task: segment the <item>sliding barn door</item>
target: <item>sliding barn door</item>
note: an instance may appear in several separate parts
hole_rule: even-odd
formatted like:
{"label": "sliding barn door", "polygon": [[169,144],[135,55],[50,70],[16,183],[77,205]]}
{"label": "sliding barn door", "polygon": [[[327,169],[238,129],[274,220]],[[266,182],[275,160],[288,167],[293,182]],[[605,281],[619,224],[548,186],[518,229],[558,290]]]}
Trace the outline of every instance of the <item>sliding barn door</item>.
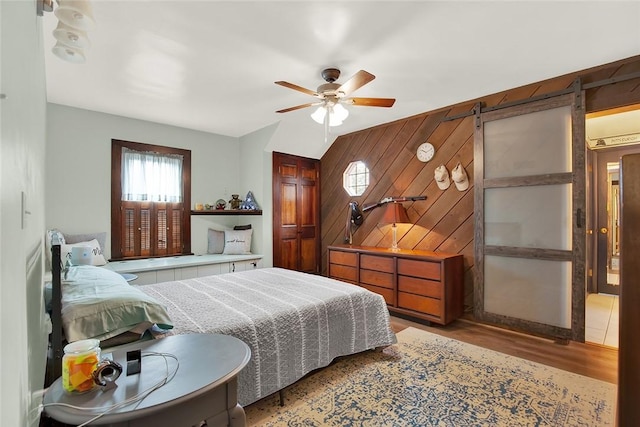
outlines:
{"label": "sliding barn door", "polygon": [[584,341],[585,260],[584,255],[585,240],[584,217],[585,208],[584,133],[584,107],[581,94],[573,93],[544,100],[480,113],[477,118],[475,136],[475,171],[476,225],[475,250],[477,273],[474,293],[476,316],[482,320],[533,333],[564,339]]}

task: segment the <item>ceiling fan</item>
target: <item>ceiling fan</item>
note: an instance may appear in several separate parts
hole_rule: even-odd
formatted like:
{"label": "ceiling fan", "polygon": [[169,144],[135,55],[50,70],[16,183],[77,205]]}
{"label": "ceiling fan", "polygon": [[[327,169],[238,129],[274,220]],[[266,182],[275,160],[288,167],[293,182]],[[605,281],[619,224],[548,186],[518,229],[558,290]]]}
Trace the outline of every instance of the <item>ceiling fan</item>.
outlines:
{"label": "ceiling fan", "polygon": [[320,100],[280,110],[276,113],[283,113],[313,106],[320,106],[319,110],[312,114],[312,118],[319,123],[324,123],[326,127],[340,125],[348,115],[348,111],[341,104],[361,106],[392,107],[396,100],[392,98],[372,98],[352,97],[348,96],[356,90],[375,79],[374,75],[364,70],[360,70],[343,84],[335,83],[340,75],[340,70],[336,68],[326,68],[320,74],[327,83],[321,84],[315,91],[284,81],[275,81],[276,84],[310,95]]}

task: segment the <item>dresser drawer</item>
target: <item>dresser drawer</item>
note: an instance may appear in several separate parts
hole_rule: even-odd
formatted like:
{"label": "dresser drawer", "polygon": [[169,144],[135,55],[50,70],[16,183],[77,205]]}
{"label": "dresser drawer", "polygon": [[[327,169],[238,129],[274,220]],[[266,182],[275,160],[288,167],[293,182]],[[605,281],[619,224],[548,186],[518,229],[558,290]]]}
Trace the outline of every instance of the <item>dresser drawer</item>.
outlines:
{"label": "dresser drawer", "polygon": [[439,262],[423,261],[407,259],[398,259],[398,274],[440,281],[441,277],[441,263]]}
{"label": "dresser drawer", "polygon": [[354,267],[347,266],[335,264],[329,264],[329,277],[341,280],[343,280],[355,283],[357,282],[357,269]]}
{"label": "dresser drawer", "polygon": [[378,286],[390,289],[394,289],[393,277],[393,273],[388,273],[377,271],[360,269],[360,283]]}
{"label": "dresser drawer", "polygon": [[442,299],[442,293],[443,287],[441,282],[407,276],[398,275],[398,289],[400,292],[404,292],[440,299]]}
{"label": "dresser drawer", "polygon": [[350,266],[355,267],[357,264],[357,258],[358,254],[349,252],[337,251],[329,251],[329,262],[332,264],[337,264]]}
{"label": "dresser drawer", "polygon": [[387,304],[392,306],[395,304],[394,293],[392,289],[374,286],[361,283],[360,286],[370,291],[378,294],[382,296]]}
{"label": "dresser drawer", "polygon": [[398,292],[398,307],[411,310],[441,318],[442,316],[442,300],[402,292]]}
{"label": "dresser drawer", "polygon": [[388,273],[393,273],[394,269],[394,259],[390,257],[386,257],[378,256],[363,254],[360,259],[360,268],[364,269],[380,271]]}

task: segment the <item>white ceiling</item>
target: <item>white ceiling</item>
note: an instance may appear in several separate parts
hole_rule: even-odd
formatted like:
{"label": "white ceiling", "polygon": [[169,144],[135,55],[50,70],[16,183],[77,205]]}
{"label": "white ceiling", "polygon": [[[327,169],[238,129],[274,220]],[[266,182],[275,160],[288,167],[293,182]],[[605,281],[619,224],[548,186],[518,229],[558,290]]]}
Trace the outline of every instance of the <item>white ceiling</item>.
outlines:
{"label": "white ceiling", "polygon": [[[333,129],[330,138],[530,83],[640,54],[640,2],[636,1],[489,1],[254,1],[127,1],[93,0],[92,4],[97,25],[88,34],[92,42],[85,65],[66,63],[50,53],[55,41],[51,33],[58,22],[53,13],[45,13],[43,25],[48,102],[236,137],[240,137],[279,122],[270,149],[319,158],[328,147],[322,143],[323,127],[310,119],[311,108],[277,115],[276,110],[313,101],[313,97],[273,84],[280,79],[314,90],[323,82],[319,72],[328,66],[342,69],[340,84],[361,68],[376,75],[376,79],[352,94],[361,97],[395,97],[397,103],[391,108],[349,107],[351,113],[344,125]],[[321,140],[317,143],[300,144],[312,138]]]}

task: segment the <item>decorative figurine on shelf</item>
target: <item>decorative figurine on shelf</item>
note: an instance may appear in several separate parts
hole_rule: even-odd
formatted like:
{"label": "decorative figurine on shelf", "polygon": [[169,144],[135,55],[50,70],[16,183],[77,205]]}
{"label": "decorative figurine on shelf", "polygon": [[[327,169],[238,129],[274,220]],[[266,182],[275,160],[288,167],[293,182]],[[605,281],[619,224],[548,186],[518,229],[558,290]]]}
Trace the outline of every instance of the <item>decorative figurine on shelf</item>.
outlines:
{"label": "decorative figurine on shelf", "polygon": [[235,210],[239,209],[242,202],[243,201],[239,199],[239,195],[237,194],[232,194],[232,199],[229,201],[230,205],[230,209]]}
{"label": "decorative figurine on shelf", "polygon": [[255,199],[253,194],[250,190],[247,194],[245,201],[241,202],[240,209],[247,210],[261,210]]}
{"label": "decorative figurine on shelf", "polygon": [[222,199],[218,199],[216,202],[216,207],[215,205],[216,210],[224,210],[226,206],[226,201]]}

